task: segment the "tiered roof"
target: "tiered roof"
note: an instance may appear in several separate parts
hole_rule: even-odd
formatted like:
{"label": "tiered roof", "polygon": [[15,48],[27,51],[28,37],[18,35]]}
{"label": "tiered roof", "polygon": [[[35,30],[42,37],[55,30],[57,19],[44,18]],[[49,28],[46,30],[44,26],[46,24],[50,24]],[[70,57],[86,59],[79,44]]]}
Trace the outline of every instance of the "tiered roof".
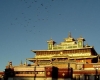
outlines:
{"label": "tiered roof", "polygon": [[[88,48],[93,48],[93,46],[90,46],[86,44],[85,46],[84,43],[85,39],[81,36],[79,38],[75,39],[71,36],[71,33],[69,33],[67,38],[64,38],[64,41],[60,42],[60,44],[55,44],[56,42],[52,39],[48,40],[47,43],[51,42],[52,43],[53,43],[52,49],[40,50],[31,50],[32,52],[41,51],[53,51],[66,50],[78,49],[82,49],[85,48],[83,49]],[[81,45],[81,47],[80,47],[78,42],[82,41],[80,42],[82,42]]]}
{"label": "tiered roof", "polygon": [[[85,39],[81,36],[79,38],[75,39],[71,36],[71,33],[69,33],[67,38],[64,38],[64,42],[63,40],[60,44],[55,44],[56,42],[52,39],[51,39],[48,41],[46,42],[52,45],[52,49],[40,50],[30,50],[35,53],[40,52],[45,52],[46,51],[47,52],[56,51],[60,52],[68,50],[66,51],[71,50],[87,49],[92,49],[93,50],[95,55],[91,55],[89,56],[88,54],[88,57],[86,56],[85,55],[84,58],[94,58],[98,56],[96,56],[97,54],[97,53],[94,48],[93,46],[90,46],[86,44],[85,46],[84,43]],[[35,56],[34,58],[30,58],[26,59],[29,60],[29,61],[38,59],[41,60],[50,60],[50,58],[56,57],[57,58],[66,57],[66,58],[70,57],[70,59],[74,59],[77,58],[78,59],[83,58],[83,57],[84,56],[77,56],[79,57],[75,56],[71,56],[73,57],[64,54],[62,55],[49,55]],[[80,43],[81,41],[81,45]]]}

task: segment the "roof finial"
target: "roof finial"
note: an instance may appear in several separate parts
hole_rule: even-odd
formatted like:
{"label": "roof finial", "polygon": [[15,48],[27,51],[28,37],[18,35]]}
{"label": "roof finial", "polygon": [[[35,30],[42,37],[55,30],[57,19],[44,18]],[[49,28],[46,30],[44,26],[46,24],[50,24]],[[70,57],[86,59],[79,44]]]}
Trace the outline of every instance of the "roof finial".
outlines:
{"label": "roof finial", "polygon": [[21,59],[20,65],[22,65],[23,64]]}
{"label": "roof finial", "polygon": [[82,35],[80,35],[80,38],[82,38]]}
{"label": "roof finial", "polygon": [[71,37],[71,32],[69,31],[68,37]]}
{"label": "roof finial", "polygon": [[52,40],[52,37],[49,39]]}

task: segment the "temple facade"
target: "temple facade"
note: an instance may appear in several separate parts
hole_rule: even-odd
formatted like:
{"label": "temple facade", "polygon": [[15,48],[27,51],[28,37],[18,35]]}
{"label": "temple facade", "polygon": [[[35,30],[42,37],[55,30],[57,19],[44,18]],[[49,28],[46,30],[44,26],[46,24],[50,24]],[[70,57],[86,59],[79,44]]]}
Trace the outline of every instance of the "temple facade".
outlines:
{"label": "temple facade", "polygon": [[32,58],[27,58],[28,61],[32,62],[32,64],[28,64],[27,61],[24,63],[21,62],[20,65],[14,66],[11,61],[6,67],[4,77],[5,80],[9,79],[10,80],[74,80],[100,80],[100,75],[99,77],[100,71],[99,67],[100,69],[99,56],[97,52],[96,52],[93,46],[89,46],[88,44],[84,44],[85,39],[81,36],[79,38],[75,39],[71,36],[71,33],[69,33],[67,38],[64,39],[61,43],[57,44],[56,43],[53,39],[48,40],[47,42],[48,48],[45,50],[30,50],[36,55]]}

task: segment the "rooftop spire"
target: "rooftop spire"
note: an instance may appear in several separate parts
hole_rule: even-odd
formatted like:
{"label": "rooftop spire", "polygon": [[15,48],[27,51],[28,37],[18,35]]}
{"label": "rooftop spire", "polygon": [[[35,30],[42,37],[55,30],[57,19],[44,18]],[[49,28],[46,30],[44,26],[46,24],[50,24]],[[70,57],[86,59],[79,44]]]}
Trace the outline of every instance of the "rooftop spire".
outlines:
{"label": "rooftop spire", "polygon": [[68,37],[71,37],[71,32],[69,31]]}
{"label": "rooftop spire", "polygon": [[23,64],[21,59],[20,65],[22,65]]}
{"label": "rooftop spire", "polygon": [[50,40],[53,40],[51,36]]}

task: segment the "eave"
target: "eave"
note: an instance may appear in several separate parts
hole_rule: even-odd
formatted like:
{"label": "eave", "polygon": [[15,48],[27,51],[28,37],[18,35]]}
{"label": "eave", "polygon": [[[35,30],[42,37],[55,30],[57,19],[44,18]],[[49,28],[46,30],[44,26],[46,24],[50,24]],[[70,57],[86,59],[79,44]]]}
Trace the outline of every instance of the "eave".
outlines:
{"label": "eave", "polygon": [[27,58],[27,60],[31,61],[38,60],[52,60],[49,58]]}
{"label": "eave", "polygon": [[82,57],[78,56],[80,57],[77,56],[75,57],[71,57],[68,59],[81,59],[92,58],[96,58],[98,56],[80,56]]}
{"label": "eave", "polygon": [[58,49],[46,50],[30,50],[35,53],[38,52],[40,52],[49,51],[47,52],[52,51],[61,51],[68,50],[72,50],[85,49],[91,48],[95,49],[91,46],[89,47],[77,48],[64,49]]}

